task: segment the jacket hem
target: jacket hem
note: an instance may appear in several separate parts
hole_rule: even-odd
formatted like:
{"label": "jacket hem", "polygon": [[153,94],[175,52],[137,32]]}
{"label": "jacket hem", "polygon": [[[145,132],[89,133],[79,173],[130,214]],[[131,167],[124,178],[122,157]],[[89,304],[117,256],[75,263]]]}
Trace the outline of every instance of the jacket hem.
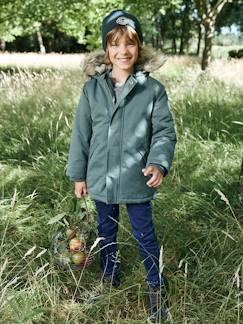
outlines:
{"label": "jacket hem", "polygon": [[156,192],[151,196],[144,197],[138,198],[140,197],[134,198],[121,198],[117,200],[108,201],[106,196],[95,194],[90,191],[89,190],[89,195],[90,195],[92,199],[104,202],[107,204],[118,204],[135,203],[141,203],[156,199],[157,194]]}

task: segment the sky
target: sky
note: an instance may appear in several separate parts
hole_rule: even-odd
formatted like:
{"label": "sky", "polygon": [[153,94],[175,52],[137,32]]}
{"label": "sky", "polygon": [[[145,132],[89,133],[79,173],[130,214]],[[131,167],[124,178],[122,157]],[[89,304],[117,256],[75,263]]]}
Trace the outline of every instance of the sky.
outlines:
{"label": "sky", "polygon": [[228,34],[240,35],[241,34],[240,31],[239,26],[235,24],[232,24],[232,25],[228,27],[229,26],[223,27],[221,28],[221,32],[223,35]]}

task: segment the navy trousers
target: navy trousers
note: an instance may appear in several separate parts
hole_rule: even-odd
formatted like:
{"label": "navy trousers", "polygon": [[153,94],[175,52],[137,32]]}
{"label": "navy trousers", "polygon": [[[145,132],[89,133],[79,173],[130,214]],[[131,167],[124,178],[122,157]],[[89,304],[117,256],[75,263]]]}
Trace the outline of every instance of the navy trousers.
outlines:
{"label": "navy trousers", "polygon": [[[150,286],[159,287],[165,283],[162,275],[159,270],[159,260],[160,248],[157,239],[152,218],[152,205],[150,201],[144,203],[126,204],[132,227],[133,234],[139,245],[140,254],[141,254],[147,274],[147,281]],[[118,287],[120,283],[120,262],[118,254],[117,236],[119,221],[119,204],[107,204],[103,202],[95,200],[95,202],[98,214],[98,227],[99,237],[104,237],[104,240],[100,241],[101,255],[101,269],[104,277],[112,277],[113,283]]]}

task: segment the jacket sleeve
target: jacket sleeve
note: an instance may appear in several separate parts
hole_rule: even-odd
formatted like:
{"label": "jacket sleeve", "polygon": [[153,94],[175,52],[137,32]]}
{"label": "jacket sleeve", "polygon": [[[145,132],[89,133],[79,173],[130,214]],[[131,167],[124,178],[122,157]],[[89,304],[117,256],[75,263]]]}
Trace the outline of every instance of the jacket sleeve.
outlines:
{"label": "jacket sleeve", "polygon": [[70,146],[68,160],[67,169],[66,173],[72,181],[85,181],[86,179],[87,166],[88,160],[90,141],[92,134],[92,123],[90,106],[88,100],[86,91],[84,86],[81,94],[78,106],[76,112],[73,124]]}
{"label": "jacket sleeve", "polygon": [[165,176],[169,171],[173,160],[176,142],[177,142],[177,138],[174,123],[172,114],[170,108],[167,94],[163,86],[160,84],[160,90],[158,95],[154,103],[152,114],[152,136],[151,140],[150,149],[147,160],[146,167],[150,165],[155,165],[159,167],[164,173]]}

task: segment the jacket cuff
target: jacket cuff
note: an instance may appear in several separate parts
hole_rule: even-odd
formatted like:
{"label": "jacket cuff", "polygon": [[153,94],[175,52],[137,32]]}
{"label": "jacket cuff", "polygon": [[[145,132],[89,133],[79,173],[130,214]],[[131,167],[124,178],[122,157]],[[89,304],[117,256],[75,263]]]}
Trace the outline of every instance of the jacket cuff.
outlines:
{"label": "jacket cuff", "polygon": [[168,170],[163,166],[159,164],[155,163],[150,163],[149,165],[158,167],[162,172],[164,177],[168,174]]}
{"label": "jacket cuff", "polygon": [[69,177],[71,181],[75,182],[79,182],[86,181],[86,178],[77,178]]}

